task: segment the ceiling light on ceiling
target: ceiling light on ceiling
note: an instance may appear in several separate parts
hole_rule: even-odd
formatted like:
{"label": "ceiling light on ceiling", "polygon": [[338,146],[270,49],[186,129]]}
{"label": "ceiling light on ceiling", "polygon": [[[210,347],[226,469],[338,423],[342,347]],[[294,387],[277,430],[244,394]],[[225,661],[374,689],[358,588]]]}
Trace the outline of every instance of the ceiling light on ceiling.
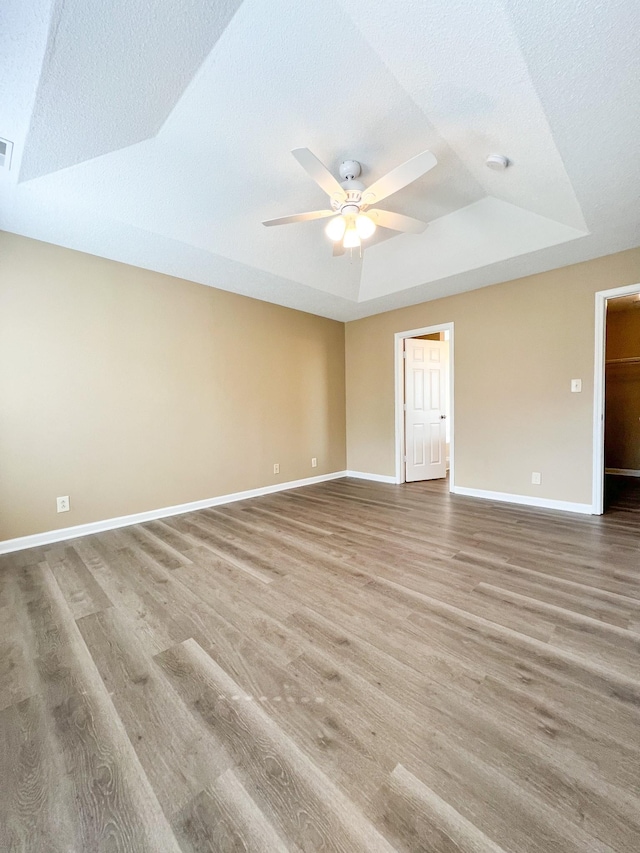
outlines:
{"label": "ceiling light on ceiling", "polygon": [[[343,216],[335,216],[329,222],[324,231],[328,238],[335,243],[340,242],[344,236],[343,247],[347,249],[360,245],[360,240],[365,240],[373,234],[376,229],[376,225],[374,221],[360,212],[355,218]],[[354,242],[357,236],[358,242]]]}
{"label": "ceiling light on ceiling", "polygon": [[510,165],[510,161],[506,156],[498,154],[490,154],[485,161],[485,165],[489,168],[496,171],[503,171]]}
{"label": "ceiling light on ceiling", "polygon": [[363,214],[356,215],[355,223],[355,227],[359,237],[362,239],[366,239],[372,236],[376,229],[375,223],[367,216]]}
{"label": "ceiling light on ceiling", "polygon": [[334,242],[341,242],[344,237],[343,248],[352,248],[360,245],[360,241],[368,238],[372,236],[376,229],[376,225],[371,218],[363,214],[357,214],[355,217],[351,216],[338,215],[330,220],[325,229],[326,235]]}
{"label": "ceiling light on ceiling", "polygon": [[325,232],[329,239],[335,242],[342,240],[346,229],[346,219],[342,216],[338,216],[331,219],[325,228]]}
{"label": "ceiling light on ceiling", "polygon": [[355,225],[350,225],[345,232],[344,236],[343,245],[344,249],[351,248],[356,248],[360,247],[361,243],[360,237],[356,229]]}

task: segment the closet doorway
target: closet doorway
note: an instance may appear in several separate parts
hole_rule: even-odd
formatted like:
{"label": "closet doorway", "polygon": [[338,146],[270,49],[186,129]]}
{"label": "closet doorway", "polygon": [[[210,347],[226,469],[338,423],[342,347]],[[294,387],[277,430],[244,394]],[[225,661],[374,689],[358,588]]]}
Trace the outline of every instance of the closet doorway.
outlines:
{"label": "closet doorway", "polygon": [[595,343],[593,513],[600,514],[610,509],[627,510],[638,514],[640,521],[640,284],[596,293],[596,339]]}
{"label": "closet doorway", "polygon": [[607,300],[605,360],[604,462],[605,469],[604,512],[610,507],[636,509],[640,514],[640,294],[632,294]]}

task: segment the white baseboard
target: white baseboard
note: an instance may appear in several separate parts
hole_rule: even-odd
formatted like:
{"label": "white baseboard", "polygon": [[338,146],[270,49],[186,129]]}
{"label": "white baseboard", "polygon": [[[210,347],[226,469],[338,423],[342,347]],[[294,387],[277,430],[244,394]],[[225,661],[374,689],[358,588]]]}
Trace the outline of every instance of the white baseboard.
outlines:
{"label": "white baseboard", "polygon": [[349,470],[344,472],[343,476],[378,482],[397,485],[397,480],[395,476],[374,474]]}
{"label": "white baseboard", "polygon": [[248,499],[350,476],[354,476],[345,471],[331,473],[268,486],[197,501],[99,521],[48,531],[41,533],[0,541],[0,554],[3,554],[54,543],[87,535],[153,520]]}
{"label": "white baseboard", "polygon": [[583,514],[594,514],[592,504],[579,503],[526,496],[465,487],[455,486],[450,490],[455,494],[502,502]]}
{"label": "white baseboard", "polygon": [[632,477],[640,477],[640,470],[632,469],[606,468],[605,470],[606,474],[623,476]]}

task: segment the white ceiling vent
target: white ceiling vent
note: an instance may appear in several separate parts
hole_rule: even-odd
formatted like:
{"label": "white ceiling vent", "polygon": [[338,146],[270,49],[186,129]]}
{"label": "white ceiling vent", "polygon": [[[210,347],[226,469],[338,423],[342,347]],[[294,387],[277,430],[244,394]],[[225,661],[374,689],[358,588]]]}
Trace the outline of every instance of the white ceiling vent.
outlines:
{"label": "white ceiling vent", "polygon": [[0,137],[0,169],[9,169],[11,164],[11,159],[13,147],[13,143]]}

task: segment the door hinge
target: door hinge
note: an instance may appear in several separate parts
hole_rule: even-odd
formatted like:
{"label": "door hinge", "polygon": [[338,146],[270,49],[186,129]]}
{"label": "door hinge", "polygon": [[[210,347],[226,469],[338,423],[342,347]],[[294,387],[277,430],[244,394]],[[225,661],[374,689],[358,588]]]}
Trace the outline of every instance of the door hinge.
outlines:
{"label": "door hinge", "polygon": [[405,462],[406,464],[407,460],[407,456],[403,456],[403,462]]}
{"label": "door hinge", "polygon": [[407,405],[405,402],[403,405],[403,411],[407,412]]}
{"label": "door hinge", "polygon": [[407,357],[407,352],[405,351],[403,351],[403,358],[406,359]]}

